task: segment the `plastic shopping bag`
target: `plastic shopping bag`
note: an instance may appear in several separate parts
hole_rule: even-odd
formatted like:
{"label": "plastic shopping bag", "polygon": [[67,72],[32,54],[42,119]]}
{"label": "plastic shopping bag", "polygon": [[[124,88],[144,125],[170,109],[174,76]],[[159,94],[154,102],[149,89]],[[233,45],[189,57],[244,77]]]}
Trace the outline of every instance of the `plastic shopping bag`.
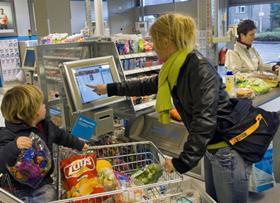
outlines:
{"label": "plastic shopping bag", "polygon": [[29,136],[32,140],[32,147],[28,149],[21,150],[21,151],[17,159],[17,161],[15,165],[11,167],[7,166],[8,169],[10,173],[14,178],[16,180],[21,183],[29,186],[33,188],[37,188],[40,184],[43,179],[50,169],[52,164],[51,159],[51,155],[49,150],[45,142],[36,134],[32,132],[31,132]]}
{"label": "plastic shopping bag", "polygon": [[272,143],[271,143],[264,155],[263,159],[259,162],[258,162],[254,164],[253,163],[252,170],[249,181],[249,191],[254,192],[261,192],[269,189],[274,187],[275,183],[276,184],[273,172],[273,164],[272,160],[273,152]]}

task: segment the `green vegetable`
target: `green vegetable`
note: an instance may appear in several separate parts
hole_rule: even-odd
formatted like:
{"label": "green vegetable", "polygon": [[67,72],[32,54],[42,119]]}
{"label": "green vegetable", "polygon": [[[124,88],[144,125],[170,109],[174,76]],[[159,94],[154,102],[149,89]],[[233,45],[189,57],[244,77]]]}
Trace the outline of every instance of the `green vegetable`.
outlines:
{"label": "green vegetable", "polygon": [[144,184],[147,184],[156,183],[162,175],[163,174],[163,170],[161,166],[162,165],[156,164],[149,164],[151,165],[147,165],[144,169],[141,169],[137,171],[133,174],[130,176],[133,178]]}
{"label": "green vegetable", "polygon": [[237,82],[236,85],[237,87],[242,88],[248,88],[253,90],[257,95],[264,94],[270,91],[270,87],[269,86],[266,82],[261,79],[257,78],[248,78],[250,79],[241,82]]}

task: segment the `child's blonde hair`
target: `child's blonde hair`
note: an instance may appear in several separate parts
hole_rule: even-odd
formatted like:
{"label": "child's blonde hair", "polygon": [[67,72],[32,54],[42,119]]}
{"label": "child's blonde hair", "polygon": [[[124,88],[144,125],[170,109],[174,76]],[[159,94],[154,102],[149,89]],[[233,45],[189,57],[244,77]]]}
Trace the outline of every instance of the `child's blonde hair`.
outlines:
{"label": "child's blonde hair", "polygon": [[4,96],[2,102],[1,107],[1,111],[6,121],[14,123],[23,122],[29,124],[31,124],[37,113],[44,99],[43,94],[38,88],[32,85],[19,85],[21,86],[16,86],[7,91]]}
{"label": "child's blonde hair", "polygon": [[189,48],[192,50],[195,46],[196,40],[196,25],[194,20],[192,17],[188,16],[180,15],[182,14],[168,13],[170,14],[165,14],[158,18],[155,23],[151,26],[150,30],[150,34],[154,43],[155,47],[159,48],[160,50],[161,46],[160,45],[163,37],[167,38],[167,39],[172,41],[177,47],[180,50],[184,49]]}

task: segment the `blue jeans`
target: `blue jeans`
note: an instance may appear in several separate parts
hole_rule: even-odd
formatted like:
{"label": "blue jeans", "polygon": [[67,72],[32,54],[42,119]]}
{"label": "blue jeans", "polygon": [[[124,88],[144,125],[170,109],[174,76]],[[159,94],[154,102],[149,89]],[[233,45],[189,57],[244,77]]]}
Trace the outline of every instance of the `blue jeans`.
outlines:
{"label": "blue jeans", "polygon": [[17,197],[26,203],[46,203],[50,201],[53,201],[57,199],[57,192],[54,185],[50,184],[47,184],[37,189],[32,189],[20,190],[16,191],[16,193]]}
{"label": "blue jeans", "polygon": [[239,154],[239,153],[230,147],[226,147],[221,149],[220,149],[214,154],[210,153],[207,151],[205,156],[204,163],[206,191],[211,197],[220,203],[246,203],[248,196],[248,182],[252,164],[245,161],[243,159]]}

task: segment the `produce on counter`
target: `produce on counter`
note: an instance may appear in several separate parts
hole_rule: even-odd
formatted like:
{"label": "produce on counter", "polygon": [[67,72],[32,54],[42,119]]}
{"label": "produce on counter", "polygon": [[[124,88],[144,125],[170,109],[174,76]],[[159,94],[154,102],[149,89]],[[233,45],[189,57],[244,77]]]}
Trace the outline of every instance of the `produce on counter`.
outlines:
{"label": "produce on counter", "polygon": [[270,88],[267,83],[262,80],[263,79],[255,78],[248,78],[247,80],[241,81],[237,81],[236,85],[237,85],[238,88],[247,88],[252,89],[255,93],[255,94],[259,95],[264,94],[270,91]]}
{"label": "produce on counter", "polygon": [[157,164],[151,164],[149,165],[145,165],[147,166],[143,169],[141,169],[132,174],[131,177],[143,184],[149,184],[156,183],[163,174],[163,170],[161,165]]}
{"label": "produce on counter", "polygon": [[254,97],[254,93],[253,90],[252,90],[248,88],[237,88],[236,91],[236,96],[237,98],[246,99],[252,99]]}
{"label": "produce on counter", "polygon": [[259,78],[266,82],[267,83],[269,87],[274,88],[278,86],[280,81],[279,81],[278,77],[274,73],[263,71],[255,71],[249,74],[250,79],[251,78]]}

